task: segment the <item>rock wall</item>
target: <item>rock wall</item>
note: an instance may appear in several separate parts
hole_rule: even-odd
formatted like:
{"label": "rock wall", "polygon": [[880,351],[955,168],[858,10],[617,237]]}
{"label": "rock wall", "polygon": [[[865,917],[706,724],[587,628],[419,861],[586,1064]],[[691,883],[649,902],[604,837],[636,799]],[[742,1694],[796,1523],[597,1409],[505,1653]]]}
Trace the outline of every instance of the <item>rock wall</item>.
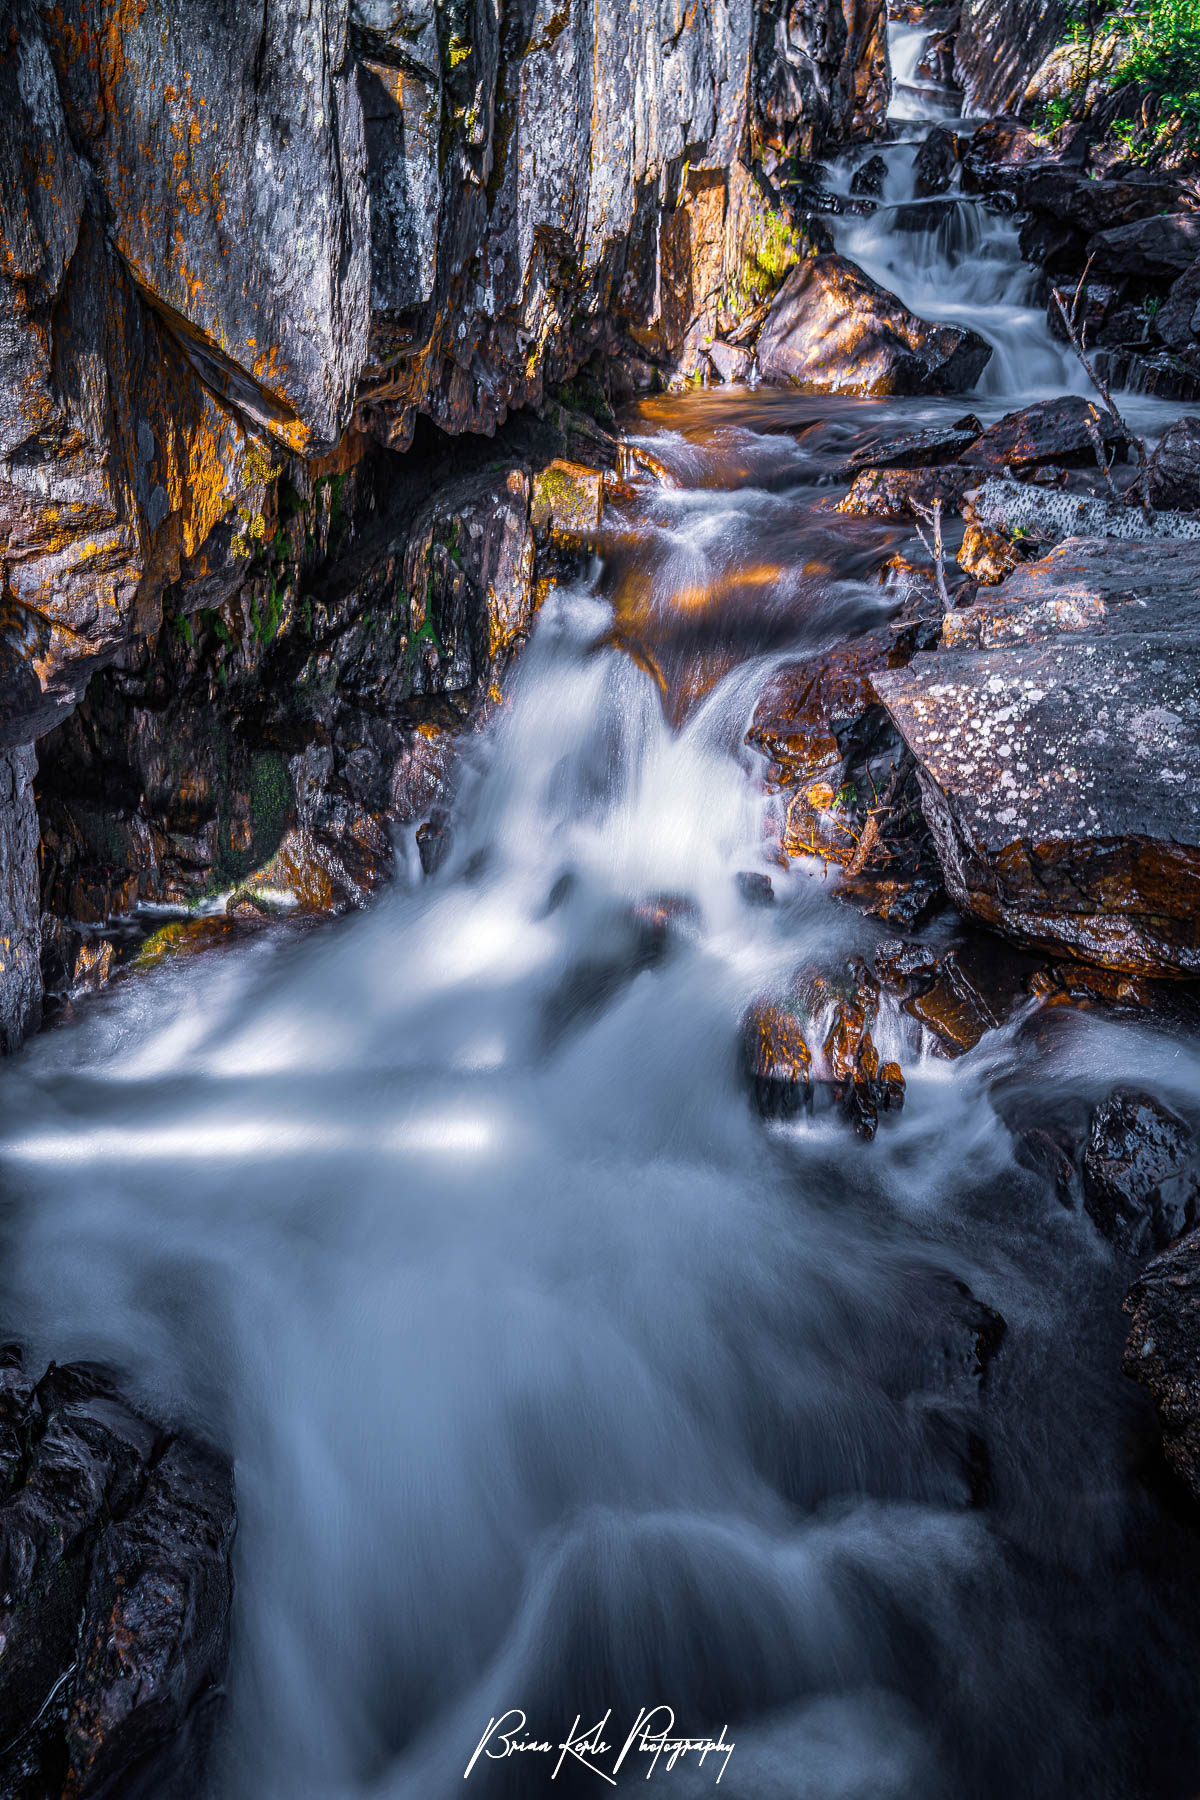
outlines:
{"label": "rock wall", "polygon": [[965,111],[978,115],[1019,114],[1031,78],[1065,33],[1069,8],[1066,0],[1008,0],[1002,5],[993,0],[963,0],[955,53],[955,78],[963,90]]}
{"label": "rock wall", "polygon": [[[0,821],[6,935],[27,944],[30,870],[25,746],[65,723],[96,672],[153,646],[163,617],[218,616],[261,581],[268,536],[278,529],[280,471],[332,456],[350,425],[377,446],[406,451],[423,414],[446,433],[492,433],[514,408],[535,407],[591,358],[624,354],[684,376],[703,364],[705,341],[783,275],[769,169],[788,148],[810,151],[881,125],[888,88],[883,0],[651,0],[635,13],[613,0],[327,0],[182,0],[168,11],[140,0],[11,0],[0,50],[0,201],[0,744],[9,778]],[[0,1016],[10,1043],[37,1003],[25,951],[0,968]]]}

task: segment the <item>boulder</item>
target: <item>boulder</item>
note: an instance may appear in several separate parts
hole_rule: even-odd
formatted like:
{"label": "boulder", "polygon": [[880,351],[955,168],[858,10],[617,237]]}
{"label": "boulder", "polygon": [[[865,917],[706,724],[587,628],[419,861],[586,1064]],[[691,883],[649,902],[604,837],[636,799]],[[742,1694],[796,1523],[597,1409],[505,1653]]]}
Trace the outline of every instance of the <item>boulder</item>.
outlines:
{"label": "boulder", "polygon": [[955,54],[956,77],[964,96],[964,111],[974,115],[1019,114],[1029,83],[1048,52],[1064,37],[1070,9],[1066,0],[1009,0],[1005,6],[997,7],[994,0],[963,0]]}
{"label": "boulder", "polygon": [[926,469],[866,469],[857,475],[849,492],[837,505],[838,512],[887,520],[919,518],[918,508],[931,506],[941,500],[945,512],[958,512],[967,491],[974,486],[977,477],[966,468],[943,467]]}
{"label": "boulder", "polygon": [[752,352],[742,346],[731,344],[717,337],[708,347],[707,352],[709,360],[719,379],[725,384],[739,384],[748,381],[753,369],[754,359]]}
{"label": "boulder", "polygon": [[582,538],[599,529],[603,510],[603,479],[600,472],[580,464],[557,459],[535,475],[532,486],[529,518],[534,530],[551,530],[556,534]]}
{"label": "boulder", "polygon": [[1159,1412],[1166,1460],[1200,1502],[1200,1231],[1193,1231],[1148,1263],[1131,1287],[1123,1307],[1132,1320],[1124,1358],[1125,1373],[1149,1389]]}
{"label": "boulder", "polygon": [[1200,1185],[1195,1168],[1196,1139],[1186,1123],[1152,1097],[1133,1088],[1118,1087],[1093,1111],[1081,1165],[1085,1208],[1101,1233],[1126,1254],[1138,1256],[1150,1249],[1162,1249],[1195,1221]]}
{"label": "boulder", "polygon": [[979,335],[959,327],[935,325],[918,318],[850,261],[832,252],[803,261],[789,273],[771,307],[758,342],[758,367],[763,380],[794,384],[813,391],[870,394],[956,393],[973,387],[992,352]]}
{"label": "boulder", "polygon": [[[1058,947],[1087,961],[1134,974],[1174,977],[1200,975],[1200,630],[1157,629],[1151,608],[1117,606],[1112,618],[1100,597],[1092,596],[1091,616],[1084,630],[1056,632],[1050,618],[1025,641],[986,651],[948,651],[916,655],[908,668],[876,672],[871,681],[917,761],[922,801],[948,891],[958,906],[1021,942]],[[1135,613],[1135,629],[1122,631],[1121,610]]]}
{"label": "boulder", "polygon": [[1193,264],[1200,253],[1200,215],[1186,211],[1148,217],[1096,233],[1087,243],[1087,254],[1098,276],[1134,276],[1146,281],[1173,281]]}
{"label": "boulder", "polygon": [[230,1557],[235,1518],[229,1463],[202,1443],[165,1431],[127,1404],[104,1371],[84,1364],[53,1367],[35,1384],[11,1349],[0,1352],[0,1561],[4,1572],[0,1619],[5,1651],[0,1666],[0,1790],[84,1800],[129,1791],[132,1779],[154,1773],[163,1792],[190,1794],[200,1789],[203,1758],[228,1655],[232,1582]]}
{"label": "boulder", "polygon": [[1163,435],[1151,456],[1150,469],[1150,493],[1154,506],[1200,512],[1200,417],[1184,416],[1173,423]]}
{"label": "boulder", "polygon": [[927,468],[954,461],[983,434],[983,424],[973,415],[968,415],[946,428],[937,427],[882,440],[858,450],[847,457],[845,467],[849,473],[862,469],[909,468]]}
{"label": "boulder", "polygon": [[1005,415],[962,453],[962,461],[976,467],[1028,469],[1047,464],[1059,466],[1095,466],[1096,458],[1092,432],[1097,433],[1109,457],[1126,455],[1130,442],[1122,426],[1106,408],[1078,396],[1068,396],[1027,406]]}

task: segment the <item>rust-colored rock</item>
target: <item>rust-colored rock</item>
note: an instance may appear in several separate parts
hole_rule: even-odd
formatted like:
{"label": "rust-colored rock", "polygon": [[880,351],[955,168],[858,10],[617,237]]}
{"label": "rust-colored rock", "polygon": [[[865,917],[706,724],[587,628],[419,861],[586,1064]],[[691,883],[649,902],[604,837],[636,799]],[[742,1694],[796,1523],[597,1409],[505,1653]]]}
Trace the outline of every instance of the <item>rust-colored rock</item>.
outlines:
{"label": "rust-colored rock", "polygon": [[939,500],[945,512],[957,512],[962,505],[964,494],[978,482],[975,472],[955,467],[936,468],[867,468],[856,475],[850,491],[836,506],[839,512],[885,520],[913,519],[921,516],[919,509],[932,507]]}
{"label": "rust-colored rock", "polygon": [[752,1007],[743,1024],[743,1058],[757,1108],[766,1117],[788,1117],[799,1111],[811,1097],[811,1054],[796,1016],[779,1005],[771,1003]]}
{"label": "rust-colored rock", "polygon": [[959,565],[966,573],[985,585],[998,585],[1017,565],[1020,555],[1011,539],[971,523],[966,529],[957,559]]}

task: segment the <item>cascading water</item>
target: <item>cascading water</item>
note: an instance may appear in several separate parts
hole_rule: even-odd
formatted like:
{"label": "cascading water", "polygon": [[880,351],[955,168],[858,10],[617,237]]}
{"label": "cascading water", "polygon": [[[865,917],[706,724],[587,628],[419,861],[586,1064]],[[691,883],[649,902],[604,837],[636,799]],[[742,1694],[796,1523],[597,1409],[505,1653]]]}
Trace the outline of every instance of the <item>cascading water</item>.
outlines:
{"label": "cascading water", "polygon": [[[751,1112],[739,1070],[740,1020],[802,965],[835,965],[889,933],[836,902],[832,881],[772,862],[761,766],[742,741],[756,697],[777,661],[876,624],[895,597],[868,575],[894,528],[829,514],[823,484],[856,443],[961,403],[860,403],[761,393],[680,403],[681,431],[655,438],[680,487],[645,490],[594,583],[549,597],[503,712],[461,770],[452,854],[433,879],[401,879],[373,910],[298,941],[266,932],[243,948],[116,983],[75,1025],[42,1036],[3,1074],[4,1320],[39,1352],[109,1358],[158,1410],[183,1415],[234,1452],[240,1511],[234,1663],[213,1780],[216,1800],[434,1800],[456,1793],[488,1723],[518,1708],[537,1742],[603,1717],[619,1745],[643,1707],[671,1706],[680,1732],[732,1739],[729,1757],[655,1767],[634,1754],[616,1779],[754,1800],[1163,1800],[1190,1791],[1198,1764],[1195,1548],[1130,1473],[1149,1408],[1119,1373],[1124,1273],[1085,1220],[1017,1160],[1011,1128],[1047,1090],[1084,1107],[1124,1077],[1185,1105],[1200,1073],[1194,1046],[1161,1032],[1030,1010],[953,1065],[928,1054],[914,1019],[885,1012],[879,1048],[905,1063],[908,1103],[868,1146],[830,1115],[768,1127]],[[600,1792],[600,1775],[533,1749],[472,1764],[465,1792],[525,1798]],[[981,1379],[970,1324],[979,1302],[1004,1315],[1008,1336]],[[982,308],[999,263],[978,263],[978,321],[996,341],[1015,326],[1011,304]],[[668,689],[611,643],[633,612]],[[753,905],[741,875],[771,873],[777,903]]]}
{"label": "cascading water", "polygon": [[[843,217],[836,247],[923,318],[975,329],[994,347],[980,384],[981,395],[1029,400],[1070,392],[1091,393],[1090,381],[1070,347],[1054,338],[1035,299],[1037,273],[1020,259],[1018,224],[961,191],[958,169],[951,192],[921,200],[916,193],[915,167],[920,145],[935,123],[969,136],[972,126],[960,118],[955,96],[920,78],[919,67],[930,37],[920,26],[893,24],[890,29],[894,98],[889,114],[895,140],[869,153],[881,155],[889,167],[881,203],[875,213]],[[839,174],[847,181],[864,155],[840,163]]]}

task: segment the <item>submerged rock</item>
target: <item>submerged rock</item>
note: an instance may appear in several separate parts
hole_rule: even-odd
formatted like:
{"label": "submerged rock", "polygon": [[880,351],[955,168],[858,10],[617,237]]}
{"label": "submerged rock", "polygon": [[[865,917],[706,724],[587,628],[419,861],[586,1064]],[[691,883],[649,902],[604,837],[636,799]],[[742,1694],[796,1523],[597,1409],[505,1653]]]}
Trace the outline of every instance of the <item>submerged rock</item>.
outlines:
{"label": "submerged rock", "polygon": [[152,1771],[165,1793],[198,1794],[214,1709],[228,1654],[232,1582],[230,1557],[235,1518],[231,1470],[216,1452],[190,1439],[164,1431],[126,1403],[103,1371],[83,1364],[52,1367],[36,1385],[9,1349],[0,1368],[0,1454],[4,1491],[0,1506],[0,1643],[0,1788],[25,1800],[95,1800],[129,1790],[131,1780]]}
{"label": "submerged rock", "polygon": [[1152,1248],[1161,1249],[1195,1221],[1200,1185],[1195,1166],[1196,1140],[1187,1124],[1148,1094],[1124,1087],[1115,1089],[1092,1113],[1088,1142],[1081,1161],[1085,1207],[1100,1231],[1125,1253],[1137,1256]]}
{"label": "submerged rock", "polygon": [[788,275],[770,309],[758,343],[758,366],[763,380],[794,383],[811,391],[901,395],[962,392],[974,386],[991,354],[991,346],[967,329],[932,324],[917,317],[849,260],[831,252],[800,262]]}

